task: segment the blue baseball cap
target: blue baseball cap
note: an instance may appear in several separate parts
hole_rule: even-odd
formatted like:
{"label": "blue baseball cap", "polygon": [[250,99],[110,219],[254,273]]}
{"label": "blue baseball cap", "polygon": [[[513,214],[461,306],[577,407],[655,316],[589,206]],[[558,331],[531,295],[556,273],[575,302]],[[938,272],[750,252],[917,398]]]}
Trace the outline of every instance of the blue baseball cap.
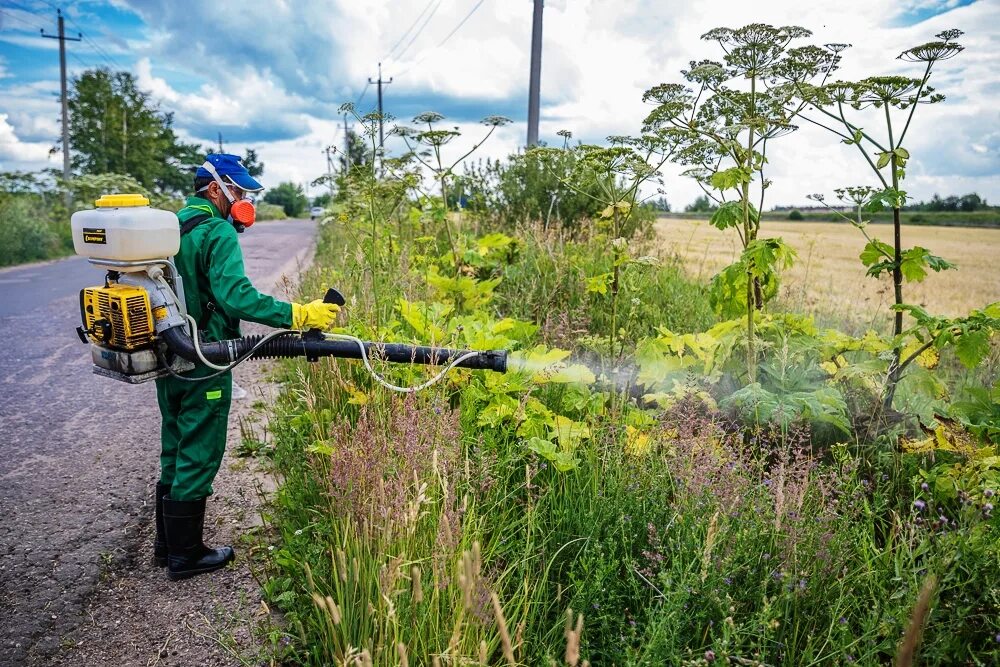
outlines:
{"label": "blue baseball cap", "polygon": [[[231,154],[219,153],[213,153],[206,156],[206,161],[212,164],[220,177],[225,177],[241,189],[248,192],[255,192],[263,190],[263,186],[250,175],[239,156]],[[202,165],[196,172],[196,178],[213,178],[212,173]]]}

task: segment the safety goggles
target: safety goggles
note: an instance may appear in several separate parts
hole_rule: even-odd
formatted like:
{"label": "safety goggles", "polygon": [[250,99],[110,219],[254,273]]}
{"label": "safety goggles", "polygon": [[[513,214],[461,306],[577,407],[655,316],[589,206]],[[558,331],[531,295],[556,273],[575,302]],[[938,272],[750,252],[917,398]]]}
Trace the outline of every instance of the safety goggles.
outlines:
{"label": "safety goggles", "polygon": [[[241,188],[227,176],[225,181],[220,176],[212,163],[207,160],[202,167],[211,173],[214,180],[222,188],[227,200],[231,203],[240,200],[248,200],[252,203],[256,203],[258,193],[246,191]],[[198,190],[200,192],[207,190],[210,184]]]}

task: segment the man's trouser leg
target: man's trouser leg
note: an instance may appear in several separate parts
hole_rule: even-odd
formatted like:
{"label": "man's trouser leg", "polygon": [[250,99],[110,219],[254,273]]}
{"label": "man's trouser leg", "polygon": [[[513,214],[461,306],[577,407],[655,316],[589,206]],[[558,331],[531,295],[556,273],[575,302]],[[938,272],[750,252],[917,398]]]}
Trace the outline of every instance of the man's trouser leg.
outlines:
{"label": "man's trouser leg", "polygon": [[206,497],[212,493],[212,483],[219,469],[225,448],[232,389],[231,373],[226,373],[218,377],[197,382],[186,382],[173,378],[157,380],[157,391],[162,417],[161,484],[170,483],[169,495],[163,499],[163,518],[168,548],[168,576],[172,579],[180,579],[221,568],[235,557],[230,547],[212,549],[205,546],[202,540]]}
{"label": "man's trouser leg", "polygon": [[225,448],[232,391],[232,378],[229,372],[218,377],[198,382],[186,382],[173,378],[164,378],[157,381],[157,394],[162,418],[161,437],[161,483],[171,487],[170,498],[174,500],[194,500],[211,495],[213,481],[221,464]]}

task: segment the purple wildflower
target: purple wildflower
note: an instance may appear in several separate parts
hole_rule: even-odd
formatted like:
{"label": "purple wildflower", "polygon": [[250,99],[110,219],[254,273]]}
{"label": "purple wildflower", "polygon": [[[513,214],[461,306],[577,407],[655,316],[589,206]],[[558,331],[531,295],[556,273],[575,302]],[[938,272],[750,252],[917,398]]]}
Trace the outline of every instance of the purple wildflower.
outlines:
{"label": "purple wildflower", "polygon": [[984,491],[984,495],[986,498],[990,498],[994,496],[995,492],[993,489],[987,489]]}
{"label": "purple wildflower", "polygon": [[716,655],[713,650],[710,649],[705,652],[704,657],[707,662],[712,662],[716,660]]}
{"label": "purple wildflower", "polygon": [[929,490],[929,486],[926,482],[922,482],[924,483],[921,483],[920,487],[922,491],[926,492]]}
{"label": "purple wildflower", "polygon": [[922,511],[926,508],[926,503],[923,501],[918,499],[913,502],[913,507],[918,511]]}

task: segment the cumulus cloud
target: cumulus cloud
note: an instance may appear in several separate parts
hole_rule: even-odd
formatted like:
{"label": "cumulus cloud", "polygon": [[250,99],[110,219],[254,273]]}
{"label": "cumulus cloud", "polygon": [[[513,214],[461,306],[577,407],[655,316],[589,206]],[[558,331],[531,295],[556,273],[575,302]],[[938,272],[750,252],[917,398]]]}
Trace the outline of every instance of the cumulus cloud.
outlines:
{"label": "cumulus cloud", "polygon": [[[523,144],[532,3],[486,0],[471,16],[471,0],[434,0],[426,26],[418,19],[426,1],[243,0],[237,11],[223,3],[180,3],[169,0],[103,0],[143,18],[145,30],[127,37],[139,83],[175,115],[175,123],[183,137],[211,144],[221,130],[229,145],[257,147],[267,166],[266,179],[309,181],[326,169],[322,148],[338,141],[338,105],[363,95],[362,110],[373,107],[376,92],[365,84],[381,59],[385,76],[395,78],[385,92],[386,110],[406,121],[417,112],[435,108],[465,130],[485,114],[502,113],[516,120],[482,148],[481,155],[503,156]],[[681,3],[652,0],[548,0],[545,9],[541,137],[558,144],[557,130],[567,129],[584,142],[601,142],[607,135],[636,133],[650,108],[641,102],[642,91],[658,83],[677,80],[689,60],[720,56],[717,46],[699,37],[718,24],[734,27],[752,22],[801,25],[814,31],[810,43],[853,42],[840,75],[849,78],[891,73],[918,75],[919,66],[895,60],[897,53],[951,26],[965,29],[966,52],[936,68],[937,88],[950,97],[944,104],[919,109],[907,143],[912,156],[906,188],[917,198],[962,192],[971,187],[992,200],[1000,198],[997,125],[1000,94],[996,41],[1000,33],[1000,3],[963,0],[839,0],[836,6],[790,0],[750,3],[727,0]],[[775,142],[769,154],[770,204],[800,204],[806,195],[871,178],[855,151],[819,129],[804,127],[794,135]],[[52,130],[57,108],[44,123],[30,121],[32,114],[4,101],[0,107],[21,137],[37,137]],[[673,167],[667,171],[668,198],[676,205],[687,204],[701,192]],[[93,14],[101,0],[84,3]]]}
{"label": "cumulus cloud", "polygon": [[39,164],[49,165],[51,143],[24,141],[18,136],[13,127],[8,121],[8,114],[0,112],[0,170],[7,171],[21,170],[29,165],[33,166]]}

